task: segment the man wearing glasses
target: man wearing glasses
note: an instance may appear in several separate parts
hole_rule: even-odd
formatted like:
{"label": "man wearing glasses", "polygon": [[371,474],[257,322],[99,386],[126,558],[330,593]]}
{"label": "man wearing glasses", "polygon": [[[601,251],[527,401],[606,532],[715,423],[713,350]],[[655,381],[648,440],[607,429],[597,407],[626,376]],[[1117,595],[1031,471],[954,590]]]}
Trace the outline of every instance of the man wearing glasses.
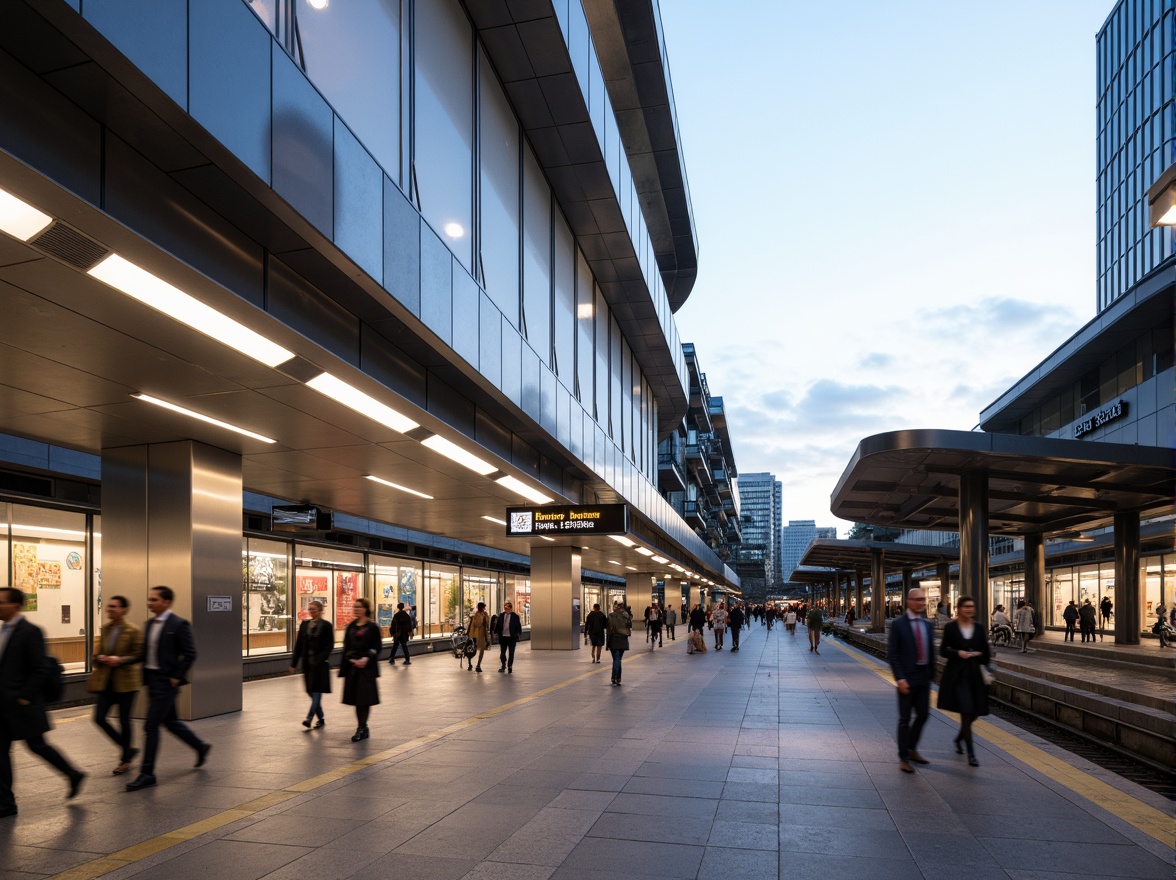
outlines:
{"label": "man wearing glasses", "polygon": [[[926,594],[920,589],[910,589],[907,599],[906,613],[893,621],[888,638],[888,659],[898,690],[899,721],[897,735],[901,772],[914,773],[911,763],[929,764],[916,749],[922,729],[928,717],[931,685],[934,672],[935,655],[933,629],[925,614]],[[910,717],[913,710],[915,718],[912,725]]]}
{"label": "man wearing glasses", "polygon": [[503,612],[496,620],[494,630],[499,635],[500,651],[500,667],[499,672],[513,673],[513,664],[517,642],[521,634],[521,622],[519,616],[515,613],[511,602],[505,602]]}

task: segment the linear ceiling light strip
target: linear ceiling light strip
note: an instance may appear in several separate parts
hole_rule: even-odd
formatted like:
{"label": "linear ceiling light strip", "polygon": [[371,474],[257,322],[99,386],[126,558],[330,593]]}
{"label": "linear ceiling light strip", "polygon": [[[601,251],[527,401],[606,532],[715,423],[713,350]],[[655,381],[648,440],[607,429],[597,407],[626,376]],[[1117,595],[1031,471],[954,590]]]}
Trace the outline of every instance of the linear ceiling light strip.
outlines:
{"label": "linear ceiling light strip", "polygon": [[274,439],[217,419],[164,400],[140,393],[130,395],[137,399],[188,417],[194,419],[270,444],[277,443]]}

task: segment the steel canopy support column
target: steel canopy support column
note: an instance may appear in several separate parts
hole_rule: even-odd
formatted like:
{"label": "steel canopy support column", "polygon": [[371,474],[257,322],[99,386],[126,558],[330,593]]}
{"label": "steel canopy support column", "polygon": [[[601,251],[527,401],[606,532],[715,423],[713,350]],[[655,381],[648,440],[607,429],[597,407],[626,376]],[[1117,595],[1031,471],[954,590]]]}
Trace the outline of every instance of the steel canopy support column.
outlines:
{"label": "steel canopy support column", "polygon": [[911,566],[902,568],[902,581],[901,606],[905,608],[908,595],[913,586],[913,574]]}
{"label": "steel canopy support column", "polygon": [[860,568],[856,568],[854,575],[855,582],[854,609],[855,622],[860,620],[862,616],[864,584],[864,571]]}
{"label": "steel canopy support column", "polygon": [[1043,626],[1045,621],[1046,594],[1045,587],[1045,548],[1044,535],[1040,533],[1025,535],[1024,542],[1025,587],[1026,598],[1042,616]]}
{"label": "steel canopy support column", "polygon": [[882,548],[874,547],[871,551],[871,585],[872,591],[870,632],[880,633],[885,631],[884,612],[886,597],[885,564],[885,553]]}
{"label": "steel canopy support column", "polygon": [[531,548],[531,650],[578,650],[580,646],[579,617],[582,612],[578,605],[582,596],[581,573],[581,554],[577,548],[565,547]]}
{"label": "steel canopy support column", "polygon": [[[653,584],[654,576],[649,572],[638,572],[626,574],[626,602],[632,609],[634,624],[635,629],[644,628],[643,617],[646,608],[650,606],[653,599]],[[688,611],[682,619],[683,623],[688,616]]]}
{"label": "steel canopy support column", "polygon": [[1114,608],[1115,644],[1138,645],[1141,641],[1142,584],[1139,577],[1140,539],[1140,517],[1137,511],[1120,511],[1115,513],[1114,522],[1115,587]]}
{"label": "steel canopy support column", "polygon": [[989,497],[987,475],[984,471],[970,471],[961,475],[959,487],[960,561],[960,596],[970,596],[976,601],[976,622],[983,633],[988,631],[990,613],[989,602],[990,587],[988,569],[989,552],[988,529],[988,511]]}

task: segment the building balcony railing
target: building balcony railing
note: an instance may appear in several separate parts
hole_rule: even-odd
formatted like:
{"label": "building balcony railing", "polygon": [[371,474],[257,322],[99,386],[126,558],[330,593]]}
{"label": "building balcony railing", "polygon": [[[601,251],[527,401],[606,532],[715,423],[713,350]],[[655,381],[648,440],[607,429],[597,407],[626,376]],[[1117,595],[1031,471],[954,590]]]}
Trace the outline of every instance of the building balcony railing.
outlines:
{"label": "building balcony railing", "polygon": [[659,490],[663,492],[674,491],[684,491],[686,486],[684,457],[679,454],[669,453],[659,453],[658,460]]}
{"label": "building balcony railing", "polygon": [[695,500],[687,500],[684,504],[683,517],[687,524],[692,528],[696,529],[705,528],[705,517],[701,503]]}

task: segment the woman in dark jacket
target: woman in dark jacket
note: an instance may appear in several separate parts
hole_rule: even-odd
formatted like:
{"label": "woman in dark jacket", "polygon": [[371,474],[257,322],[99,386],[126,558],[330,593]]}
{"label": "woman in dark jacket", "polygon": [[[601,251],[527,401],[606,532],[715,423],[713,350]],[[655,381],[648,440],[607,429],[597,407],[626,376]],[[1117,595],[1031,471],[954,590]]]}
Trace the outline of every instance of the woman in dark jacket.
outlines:
{"label": "woman in dark jacket", "polygon": [[957,618],[944,627],[939,654],[948,660],[941,679],[937,705],[939,709],[958,712],[961,718],[961,728],[954,741],[958,753],[962,754],[966,745],[969,766],[979,766],[974,751],[971,726],[976,717],[989,714],[987,694],[980,667],[987,667],[990,661],[989,648],[986,635],[975,623],[976,604],[971,597],[962,597],[957,604]]}
{"label": "woman in dark jacket", "polygon": [[314,729],[320,729],[326,724],[321,704],[322,693],[331,693],[329,657],[335,643],[332,622],[322,617],[323,603],[316,600],[308,604],[309,620],[302,621],[297,635],[290,667],[291,672],[296,671],[301,661],[306,691],[311,696],[311,704],[306,717],[301,724],[309,729],[315,716]]}
{"label": "woman in dark jacket", "polygon": [[382,643],[380,629],[371,618],[371,604],[366,598],[357,598],[353,606],[354,619],[346,627],[343,643],[343,657],[338,675],[344,678],[343,704],[355,706],[358,727],[351,740],[357,742],[369,737],[368,720],[371,706],[380,703],[378,688],[379,666],[377,659]]}
{"label": "woman in dark jacket", "polygon": [[629,638],[632,626],[632,613],[618,601],[614,603],[614,611],[609,614],[607,624],[607,642],[613,662],[611,683],[615,686],[621,686],[622,656],[629,647]]}

